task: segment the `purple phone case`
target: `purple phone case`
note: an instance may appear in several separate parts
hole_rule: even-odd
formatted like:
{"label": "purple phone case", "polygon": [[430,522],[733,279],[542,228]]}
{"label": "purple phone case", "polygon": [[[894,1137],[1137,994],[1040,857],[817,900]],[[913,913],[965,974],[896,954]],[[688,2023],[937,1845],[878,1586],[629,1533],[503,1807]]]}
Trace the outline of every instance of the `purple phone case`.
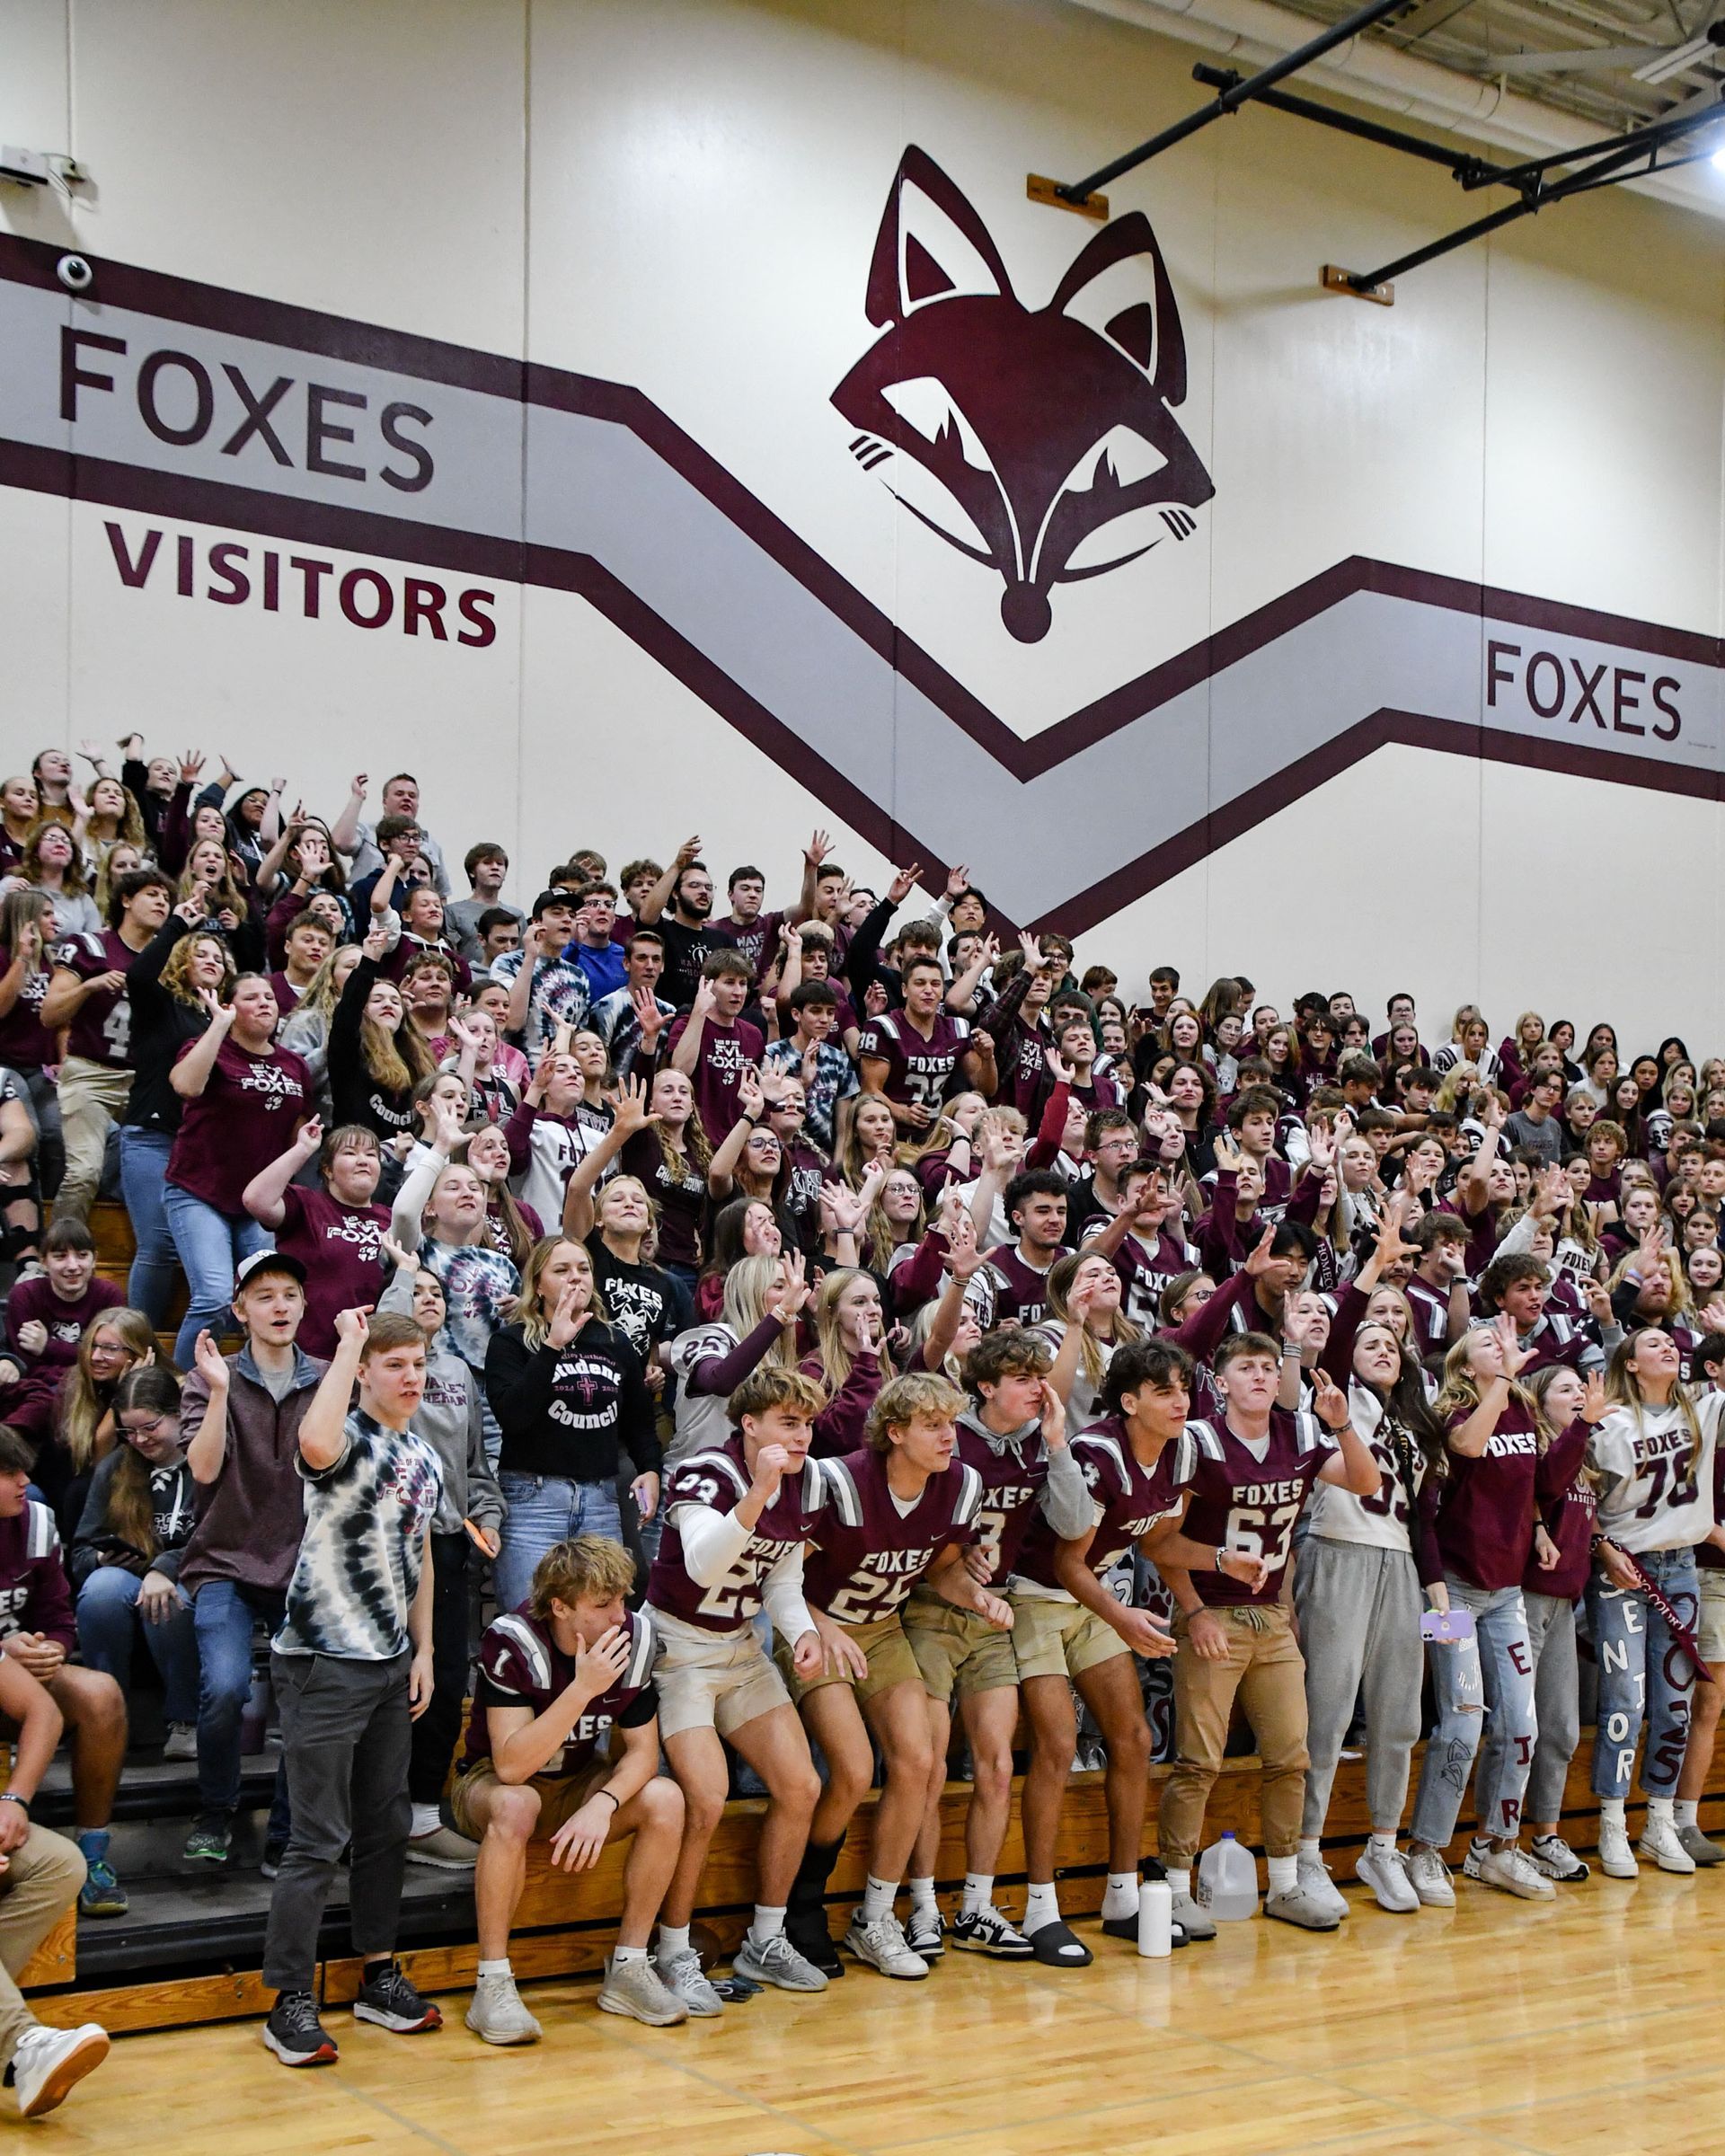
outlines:
{"label": "purple phone case", "polygon": [[1466,1641],[1474,1638],[1474,1620],[1472,1613],[1464,1609],[1453,1609],[1447,1612],[1428,1611],[1421,1616],[1420,1635],[1423,1640],[1452,1644]]}

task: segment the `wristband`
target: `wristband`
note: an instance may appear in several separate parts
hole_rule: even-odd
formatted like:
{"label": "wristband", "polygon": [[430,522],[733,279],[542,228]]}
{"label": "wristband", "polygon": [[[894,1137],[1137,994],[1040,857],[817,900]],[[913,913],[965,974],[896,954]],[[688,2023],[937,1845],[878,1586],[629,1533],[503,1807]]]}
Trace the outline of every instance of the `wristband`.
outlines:
{"label": "wristband", "polygon": [[595,1792],[596,1796],[603,1796],[610,1798],[614,1805],[614,1810],[620,1810],[620,1800],[616,1798],[614,1791],[607,1788],[604,1788]]}
{"label": "wristband", "polygon": [[1281,1356],[1284,1360],[1290,1356],[1298,1358],[1302,1351],[1301,1342],[1284,1338],[1281,1344]]}
{"label": "wristband", "polygon": [[1215,1553],[1215,1568],[1220,1573],[1223,1569],[1222,1560],[1227,1552],[1227,1545],[1217,1545]]}
{"label": "wristband", "polygon": [[22,1796],[9,1789],[4,1790],[0,1790],[0,1800],[13,1803],[22,1809],[27,1818],[31,1817],[31,1808],[29,1801]]}

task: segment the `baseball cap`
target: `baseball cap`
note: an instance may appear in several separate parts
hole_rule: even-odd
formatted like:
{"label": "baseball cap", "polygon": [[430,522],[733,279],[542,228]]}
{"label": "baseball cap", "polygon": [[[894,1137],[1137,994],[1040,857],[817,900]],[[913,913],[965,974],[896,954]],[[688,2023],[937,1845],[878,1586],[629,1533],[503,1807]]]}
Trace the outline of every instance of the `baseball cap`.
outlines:
{"label": "baseball cap", "polygon": [[252,1277],[267,1271],[285,1272],[304,1286],[308,1282],[307,1268],[296,1258],[272,1249],[267,1249],[252,1254],[240,1262],[235,1272],[236,1289],[247,1284]]}

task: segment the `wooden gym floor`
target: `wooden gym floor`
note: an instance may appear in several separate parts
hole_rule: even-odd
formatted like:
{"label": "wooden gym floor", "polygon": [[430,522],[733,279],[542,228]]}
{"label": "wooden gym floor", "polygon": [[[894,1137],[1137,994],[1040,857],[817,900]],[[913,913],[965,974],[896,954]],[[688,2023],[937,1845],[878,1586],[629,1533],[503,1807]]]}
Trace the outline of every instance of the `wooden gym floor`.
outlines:
{"label": "wooden gym floor", "polygon": [[255,2020],[129,2037],[40,2133],[44,2145],[110,2152],[167,2133],[178,2156],[297,2156],[309,2150],[394,2156],[1100,2156],[1153,2148],[1159,2156],[1277,2156],[1278,2152],[1532,2152],[1536,2156],[1699,2156],[1725,2143],[1725,2052],[1718,2037],[1725,1965],[1725,1876],[1606,1881],[1596,1870],[1552,1905],[1520,1904],[1457,1878],[1458,1909],[1392,1918],[1348,1881],[1352,1914],[1339,1936],[1314,1938],[1261,1919],[1155,1964],[1081,1922],[1097,1963],[1072,1975],[949,1955],[925,1984],[912,1988],[855,1969],[820,2000],[767,1993],[712,2022],[659,2032],[596,2011],[592,1982],[543,1984],[526,1993],[547,2037],[526,2051],[488,2050],[459,2026],[464,1996],[446,1996],[443,2032],[405,2040],[329,2015],[344,2055],[336,2068],[289,2075],[263,2052]]}

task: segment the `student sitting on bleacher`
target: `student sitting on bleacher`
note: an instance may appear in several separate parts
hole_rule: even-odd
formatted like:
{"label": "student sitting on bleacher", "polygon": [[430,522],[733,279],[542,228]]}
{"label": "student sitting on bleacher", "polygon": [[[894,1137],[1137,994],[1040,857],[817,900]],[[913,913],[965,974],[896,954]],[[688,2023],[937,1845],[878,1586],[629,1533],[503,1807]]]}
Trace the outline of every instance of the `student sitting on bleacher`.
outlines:
{"label": "student sitting on bleacher", "polygon": [[69,1571],[77,1592],[76,1632],[85,1665],[112,1675],[129,1698],[133,1650],[139,1630],[165,1685],[166,1760],[195,1759],[199,1692],[198,1651],[190,1604],[177,1585],[181,1561],[194,1520],[195,1489],[180,1427],[181,1387],[177,1374],[164,1365],[133,1370],[119,1382],[112,1405],[119,1443],[95,1468],[69,1556]]}

